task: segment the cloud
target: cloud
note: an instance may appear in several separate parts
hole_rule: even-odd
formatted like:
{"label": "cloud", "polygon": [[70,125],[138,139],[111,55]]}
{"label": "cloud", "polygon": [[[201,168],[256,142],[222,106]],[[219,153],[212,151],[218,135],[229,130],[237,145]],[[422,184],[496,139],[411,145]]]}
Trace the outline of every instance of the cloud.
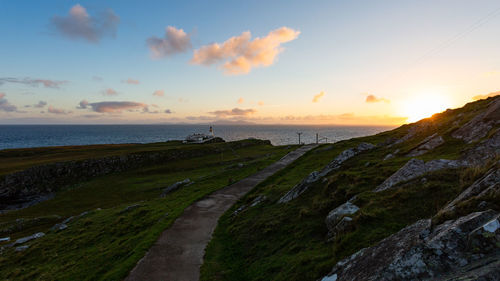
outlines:
{"label": "cloud", "polygon": [[172,114],[173,112],[169,109],[167,109],[163,112],[167,114]]}
{"label": "cloud", "polygon": [[[142,103],[126,101],[103,101],[105,102],[89,103],[85,103],[83,104],[85,109],[89,106],[91,107],[92,111],[100,113],[119,113],[125,110],[135,109],[139,109],[147,107],[148,106]],[[80,108],[82,105],[84,101],[80,102]]]}
{"label": "cloud", "polygon": [[96,81],[100,81],[99,82],[103,80],[103,78],[99,76],[94,76],[93,75],[92,80]]}
{"label": "cloud", "polygon": [[319,102],[319,101],[325,94],[322,90],[321,92],[313,97],[312,102],[315,103]]}
{"label": "cloud", "polygon": [[46,106],[47,104],[47,102],[43,101],[39,101],[38,103],[33,106],[36,108],[42,108]]}
{"label": "cloud", "polygon": [[76,108],[79,109],[86,109],[88,107],[89,103],[87,100],[82,100]]}
{"label": "cloud", "polygon": [[103,91],[103,95],[108,96],[113,96],[118,95],[118,92],[115,90],[111,88],[109,88]]}
{"label": "cloud", "polygon": [[499,95],[500,95],[500,91],[496,91],[498,92],[494,92],[484,95],[477,95],[472,98],[474,101],[482,99],[485,99],[489,97],[493,97]]}
{"label": "cloud", "polygon": [[18,110],[16,106],[9,103],[7,99],[5,99],[5,95],[6,96],[4,93],[0,93],[0,111],[11,112],[18,112]]}
{"label": "cloud", "polygon": [[234,108],[231,110],[219,110],[211,112],[208,113],[214,115],[217,117],[221,117],[223,118],[229,116],[248,116],[257,112],[255,109],[246,109]]}
{"label": "cloud", "polygon": [[153,92],[153,96],[163,97],[164,95],[164,90],[157,90]]}
{"label": "cloud", "polygon": [[376,103],[381,102],[390,103],[390,100],[383,98],[378,98],[375,96],[370,94],[370,95],[367,96],[365,102],[368,103]]}
{"label": "cloud", "polygon": [[67,81],[62,81],[43,79],[35,79],[27,77],[20,79],[21,78],[6,77],[2,77],[4,78],[0,78],[0,85],[4,84],[5,83],[15,83],[22,84],[34,87],[39,87],[37,86],[42,85],[46,88],[59,88],[60,85],[67,83]]}
{"label": "cloud", "polygon": [[49,113],[63,115],[69,114],[72,112],[68,112],[62,109],[58,109],[53,107],[54,106],[49,106],[47,112]]}
{"label": "cloud", "polygon": [[257,103],[259,106],[263,106],[264,104],[264,102],[262,101],[258,101],[258,103]]}
{"label": "cloud", "polygon": [[294,40],[299,36],[300,32],[287,27],[282,27],[268,33],[265,37],[257,37],[251,41],[251,33],[247,31],[238,36],[232,37],[221,44],[215,43],[203,46],[195,51],[191,63],[202,65],[210,65],[223,62],[222,67],[223,71],[227,74],[244,74],[249,73],[252,68],[261,66],[266,67],[273,64],[278,54],[283,51],[281,44]]}
{"label": "cloud", "polygon": [[83,39],[95,44],[100,41],[100,39],[107,35],[115,36],[120,19],[111,9],[109,9],[95,16],[90,16],[85,8],[78,4],[70,9],[67,16],[54,16],[51,21],[52,24],[60,35],[72,39]]}
{"label": "cloud", "polygon": [[136,85],[140,84],[140,82],[141,81],[137,80],[131,78],[129,78],[126,80],[122,82],[129,84]]}
{"label": "cloud", "polygon": [[244,100],[241,96],[237,101],[238,104],[243,104],[244,102]]}
{"label": "cloud", "polygon": [[159,38],[154,36],[147,39],[146,42],[151,52],[151,56],[155,58],[160,58],[184,52],[191,48],[191,42],[190,35],[186,34],[182,29],[178,29],[171,26],[166,27],[165,34],[163,38]]}

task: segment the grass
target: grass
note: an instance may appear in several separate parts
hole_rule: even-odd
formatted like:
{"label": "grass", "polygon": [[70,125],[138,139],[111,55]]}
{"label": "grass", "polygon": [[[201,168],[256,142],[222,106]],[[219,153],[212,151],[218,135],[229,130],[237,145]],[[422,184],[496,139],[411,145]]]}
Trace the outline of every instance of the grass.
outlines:
{"label": "grass", "polygon": [[[421,219],[428,219],[436,215],[443,206],[453,199],[483,173],[486,169],[450,169],[437,171],[399,184],[396,188],[374,194],[374,189],[410,159],[406,155],[426,138],[436,132],[446,140],[444,144],[425,154],[415,157],[427,161],[434,159],[459,159],[464,151],[473,145],[451,137],[453,130],[469,121],[478,111],[483,110],[490,101],[480,101],[456,110],[451,110],[422,121],[373,136],[343,141],[327,147],[323,146],[309,152],[299,160],[261,184],[243,198],[222,216],[206,251],[205,260],[201,270],[201,280],[317,280],[331,271],[334,264],[363,248],[374,245],[382,239]],[[361,140],[379,145],[389,139],[397,139],[406,135],[412,126],[422,126],[414,137],[406,142],[391,146],[382,145],[348,160],[341,167],[313,185],[297,199],[285,204],[277,204],[278,199],[311,172],[320,169],[346,148],[355,147]],[[329,211],[357,195],[354,203],[361,208],[353,217],[353,226],[344,233],[328,243],[325,219]],[[258,195],[266,195],[267,201],[234,215],[234,210],[250,203]],[[395,154],[394,158],[382,161],[389,152]],[[492,195],[492,200],[498,200],[498,195]],[[476,200],[468,205],[477,204]]]}
{"label": "grass", "polygon": [[[131,171],[103,176],[67,187],[57,193],[55,198],[25,209],[11,212],[0,215],[0,228],[4,236],[9,236],[13,239],[33,234],[38,231],[44,231],[47,235],[32,242],[27,242],[31,246],[23,252],[16,252],[11,248],[4,251],[0,258],[0,279],[21,280],[122,280],[154,242],[162,231],[170,225],[183,211],[189,205],[216,190],[256,172],[279,159],[285,154],[296,147],[276,147],[263,143],[232,149],[227,147],[239,147],[229,143],[217,145],[219,153],[213,153],[190,159],[182,159],[161,165],[155,165]],[[189,177],[194,183],[169,194],[164,198],[159,198],[162,188]],[[57,232],[49,230],[51,226],[70,216],[76,216],[67,229]],[[140,206],[124,212],[126,207],[135,204]],[[84,211],[91,211],[82,217],[77,216]],[[243,167],[238,167],[237,163],[244,163]]]}

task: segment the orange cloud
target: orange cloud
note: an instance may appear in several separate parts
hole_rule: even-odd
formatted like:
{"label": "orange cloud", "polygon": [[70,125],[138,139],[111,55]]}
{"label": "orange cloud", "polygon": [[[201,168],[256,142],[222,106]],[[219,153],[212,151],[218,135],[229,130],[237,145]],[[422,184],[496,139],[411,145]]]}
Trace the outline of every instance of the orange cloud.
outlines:
{"label": "orange cloud", "polygon": [[485,99],[489,97],[493,97],[499,95],[500,95],[500,91],[496,91],[498,92],[494,92],[484,95],[477,95],[472,98],[474,101],[482,99]]}
{"label": "orange cloud", "polygon": [[262,101],[258,101],[258,105],[261,106],[265,105],[264,104],[264,102]]}
{"label": "orange cloud", "polygon": [[163,97],[164,95],[164,90],[156,90],[153,94],[153,96]]}
{"label": "orange cloud", "polygon": [[125,83],[135,85],[137,85],[141,83],[139,82],[141,81],[137,80],[131,78],[129,78],[123,82]]}
{"label": "orange cloud", "polygon": [[322,90],[320,93],[314,96],[312,102],[315,103],[319,102],[319,101],[325,94]]}
{"label": "orange cloud", "polygon": [[55,114],[65,115],[70,113],[72,112],[68,112],[62,109],[58,109],[53,107],[54,106],[49,106],[47,111],[50,113]]}
{"label": "orange cloud", "polygon": [[216,116],[217,117],[237,116],[248,116],[253,114],[257,112],[255,109],[246,109],[234,108],[231,110],[219,110],[211,112],[208,113]]}
{"label": "orange cloud", "polygon": [[263,66],[265,67],[273,64],[278,54],[283,51],[281,44],[294,40],[299,36],[300,32],[287,27],[282,27],[268,33],[265,37],[257,37],[251,41],[251,33],[247,31],[238,36],[232,37],[221,44],[215,43],[207,45],[195,50],[191,63],[195,64],[208,65],[224,62],[222,68],[226,74],[233,74],[233,75],[249,73],[252,68]]}
{"label": "orange cloud", "polygon": [[377,98],[376,96],[372,95],[368,95],[366,98],[365,102],[368,103],[374,103],[381,102],[390,103],[390,100],[383,98]]}
{"label": "orange cloud", "polygon": [[111,88],[109,88],[103,91],[103,95],[108,96],[114,96],[118,94],[119,93],[115,90]]}
{"label": "orange cloud", "polygon": [[239,104],[243,104],[244,103],[244,99],[241,97],[240,97],[237,102]]}

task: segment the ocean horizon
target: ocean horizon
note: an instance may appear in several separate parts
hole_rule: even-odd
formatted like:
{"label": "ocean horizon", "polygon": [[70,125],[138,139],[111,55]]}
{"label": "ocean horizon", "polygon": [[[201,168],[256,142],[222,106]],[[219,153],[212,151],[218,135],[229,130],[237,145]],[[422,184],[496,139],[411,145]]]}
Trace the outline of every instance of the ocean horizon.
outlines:
{"label": "ocean horizon", "polygon": [[[18,148],[77,145],[139,143],[147,143],[182,140],[187,136],[194,133],[208,133],[210,125],[196,124],[163,124],[141,125],[79,125],[0,125],[0,150]],[[331,143],[352,138],[370,135],[395,128],[395,126],[351,126],[329,125],[263,125],[245,124],[243,125],[213,125],[215,135],[227,141],[232,141],[250,138],[270,140],[273,145],[282,145],[295,144],[299,143],[298,132],[302,133],[299,140],[303,143],[315,143],[317,133],[322,143]]]}

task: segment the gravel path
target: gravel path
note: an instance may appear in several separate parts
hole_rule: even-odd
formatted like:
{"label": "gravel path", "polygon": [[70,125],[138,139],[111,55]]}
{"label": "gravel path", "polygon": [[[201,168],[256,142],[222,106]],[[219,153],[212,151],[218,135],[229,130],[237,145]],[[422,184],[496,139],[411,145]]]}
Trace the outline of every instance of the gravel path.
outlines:
{"label": "gravel path", "polygon": [[203,260],[205,248],[208,243],[217,224],[218,218],[240,198],[261,182],[294,161],[308,151],[312,149],[317,145],[305,145],[289,153],[283,158],[260,171],[244,179],[214,193],[190,205],[178,219],[167,229],[163,233],[142,259],[138,263],[125,280],[131,280],[152,281],[156,280],[169,281],[199,281],[200,270]]}

